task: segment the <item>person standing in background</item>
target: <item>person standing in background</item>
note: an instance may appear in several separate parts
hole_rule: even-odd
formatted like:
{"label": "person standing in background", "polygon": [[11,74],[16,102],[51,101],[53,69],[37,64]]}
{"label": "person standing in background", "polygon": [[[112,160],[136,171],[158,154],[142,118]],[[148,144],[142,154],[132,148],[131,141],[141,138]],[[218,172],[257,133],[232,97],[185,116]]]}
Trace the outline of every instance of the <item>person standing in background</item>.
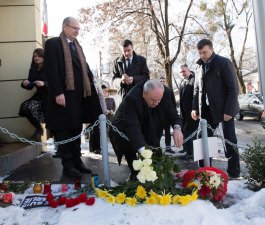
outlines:
{"label": "person standing in background", "polygon": [[[235,132],[234,116],[239,112],[238,93],[238,86],[237,79],[234,68],[230,60],[215,53],[214,51],[212,42],[207,39],[202,39],[197,43],[197,47],[200,57],[197,63],[201,69],[201,73],[196,76],[198,82],[195,82],[193,103],[192,118],[195,120],[199,119],[200,117],[207,120],[207,124],[211,126],[212,130],[208,128],[208,136],[213,136],[213,133],[212,129],[216,129],[221,121],[225,140],[226,139],[235,145],[237,144],[237,138]],[[226,143],[226,148],[225,155],[228,160],[228,166],[227,171],[230,178],[238,178],[240,175],[240,161],[238,148]],[[202,161],[200,161],[200,166],[204,166]]]}
{"label": "person standing in background", "polygon": [[105,99],[107,110],[107,119],[111,121],[113,120],[111,119],[113,119],[116,108],[116,104],[114,98],[110,96],[109,89],[104,85],[102,85],[103,94]]}
{"label": "person standing in background", "polygon": [[[93,75],[86,61],[82,48],[76,39],[79,33],[80,28],[78,20],[72,17],[68,17],[63,20],[61,36],[48,39],[45,44],[45,58],[47,79],[49,86],[49,95],[47,103],[47,118],[46,127],[52,131],[57,142],[71,138],[80,134],[82,130],[83,116],[84,98],[92,96],[92,89],[95,89],[93,82]],[[85,166],[81,159],[81,136],[74,141],[58,146],[58,153],[61,157],[63,168],[63,173],[67,176],[75,178],[81,177],[82,173],[91,173],[91,170]]]}
{"label": "person standing in background", "polygon": [[117,58],[114,62],[113,76],[112,80],[114,81],[116,78],[120,84],[120,92],[123,98],[125,97],[127,93],[131,90],[131,88],[141,81],[145,81],[149,79],[150,79],[149,74],[149,70],[147,66],[146,60],[143,56],[137,55],[133,49],[133,44],[131,40],[125,39],[122,45],[123,49],[123,54],[122,56]]}
{"label": "person standing in background", "polygon": [[[195,76],[194,72],[190,71],[189,67],[185,64],[180,66],[180,72],[183,78],[183,79],[180,84],[179,90],[180,96],[180,116],[182,120],[182,127],[184,139],[188,138],[194,131],[198,128],[199,122],[198,120],[193,120],[191,116],[192,109],[193,95],[194,88]],[[194,140],[196,136],[194,137],[183,144],[183,150],[179,152],[182,153],[186,153],[186,155],[180,157],[180,159],[191,159],[193,156],[193,140]]]}
{"label": "person standing in background", "polygon": [[[164,129],[165,137],[165,145],[166,147],[165,152],[172,154],[173,154],[176,152],[172,150],[171,147],[171,137],[170,128],[170,124],[166,124]],[[166,86],[167,86],[167,79],[166,81],[165,77],[160,77],[159,79],[162,84]],[[176,103],[175,98],[174,96],[174,104],[176,108]]]}

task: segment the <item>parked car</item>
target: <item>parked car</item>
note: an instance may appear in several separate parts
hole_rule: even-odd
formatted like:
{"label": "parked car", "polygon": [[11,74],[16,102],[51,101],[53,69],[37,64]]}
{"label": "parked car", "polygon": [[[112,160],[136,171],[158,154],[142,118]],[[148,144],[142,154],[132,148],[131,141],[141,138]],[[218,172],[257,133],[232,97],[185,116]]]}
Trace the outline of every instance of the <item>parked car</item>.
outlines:
{"label": "parked car", "polygon": [[252,117],[256,117],[260,120],[263,110],[264,112],[263,98],[261,94],[259,93],[256,93],[252,94],[243,94],[238,96],[239,105],[240,107],[240,112],[234,117],[238,120],[242,120],[244,116]]}
{"label": "parked car", "polygon": [[261,116],[261,121],[260,119],[262,127],[265,129],[265,115],[264,110]]}

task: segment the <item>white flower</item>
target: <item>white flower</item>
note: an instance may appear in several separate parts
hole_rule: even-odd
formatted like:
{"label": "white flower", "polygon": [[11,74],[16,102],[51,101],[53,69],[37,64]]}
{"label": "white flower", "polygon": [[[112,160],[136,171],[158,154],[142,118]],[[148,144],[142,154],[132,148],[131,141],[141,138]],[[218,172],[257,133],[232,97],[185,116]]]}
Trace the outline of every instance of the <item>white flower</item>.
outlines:
{"label": "white flower", "polygon": [[210,181],[209,182],[212,187],[218,188],[221,182],[221,179],[219,174],[215,174],[217,175],[214,175],[210,177]]}
{"label": "white flower", "polygon": [[142,173],[146,176],[144,177],[148,177],[151,172],[153,171],[152,167],[148,166],[143,166],[140,171]]}
{"label": "white flower", "polygon": [[141,154],[145,159],[151,159],[151,157],[153,153],[151,150],[149,150],[145,149]]}
{"label": "white flower", "polygon": [[148,158],[146,159],[144,159],[143,162],[143,166],[150,166],[152,164],[152,160]]}
{"label": "white flower", "polygon": [[156,173],[157,172],[153,171],[148,175],[150,176],[147,176],[146,180],[148,181],[152,181],[153,182],[158,178]]}
{"label": "white flower", "polygon": [[133,162],[133,166],[134,170],[138,171],[139,169],[140,171],[143,166],[143,161],[139,159],[140,160],[134,160]]}
{"label": "white flower", "polygon": [[141,183],[145,183],[146,179],[144,178],[146,178],[144,173],[141,171],[140,171],[137,176],[137,178]]}

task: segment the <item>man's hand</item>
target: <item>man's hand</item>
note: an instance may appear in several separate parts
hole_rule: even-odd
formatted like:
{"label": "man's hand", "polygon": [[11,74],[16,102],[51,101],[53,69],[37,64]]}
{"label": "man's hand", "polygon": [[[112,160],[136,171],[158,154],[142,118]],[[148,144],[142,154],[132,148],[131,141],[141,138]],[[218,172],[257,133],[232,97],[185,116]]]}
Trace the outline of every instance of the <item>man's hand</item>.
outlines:
{"label": "man's hand", "polygon": [[66,107],[66,103],[64,94],[62,94],[55,97],[55,99],[57,104],[63,107]]}
{"label": "man's hand", "polygon": [[197,110],[192,110],[191,115],[192,119],[196,121],[196,120],[200,119],[200,116],[197,115]]}
{"label": "man's hand", "polygon": [[225,114],[224,115],[224,121],[228,121],[233,118],[232,117],[232,116]]}
{"label": "man's hand", "polygon": [[35,82],[36,86],[39,87],[44,86],[44,82],[39,80],[38,80],[36,81]]}
{"label": "man's hand", "polygon": [[174,129],[173,134],[173,136],[174,142],[177,148],[181,147],[183,144],[183,135],[180,129]]}

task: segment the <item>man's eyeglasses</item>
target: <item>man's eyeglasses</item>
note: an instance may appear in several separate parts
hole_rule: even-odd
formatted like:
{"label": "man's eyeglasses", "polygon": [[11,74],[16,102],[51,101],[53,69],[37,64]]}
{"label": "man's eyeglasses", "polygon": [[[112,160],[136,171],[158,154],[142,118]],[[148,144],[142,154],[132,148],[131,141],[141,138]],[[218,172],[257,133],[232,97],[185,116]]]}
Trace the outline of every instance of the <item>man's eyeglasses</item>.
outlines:
{"label": "man's eyeglasses", "polygon": [[80,29],[79,27],[75,27],[67,24],[65,25],[77,31],[81,30]]}

